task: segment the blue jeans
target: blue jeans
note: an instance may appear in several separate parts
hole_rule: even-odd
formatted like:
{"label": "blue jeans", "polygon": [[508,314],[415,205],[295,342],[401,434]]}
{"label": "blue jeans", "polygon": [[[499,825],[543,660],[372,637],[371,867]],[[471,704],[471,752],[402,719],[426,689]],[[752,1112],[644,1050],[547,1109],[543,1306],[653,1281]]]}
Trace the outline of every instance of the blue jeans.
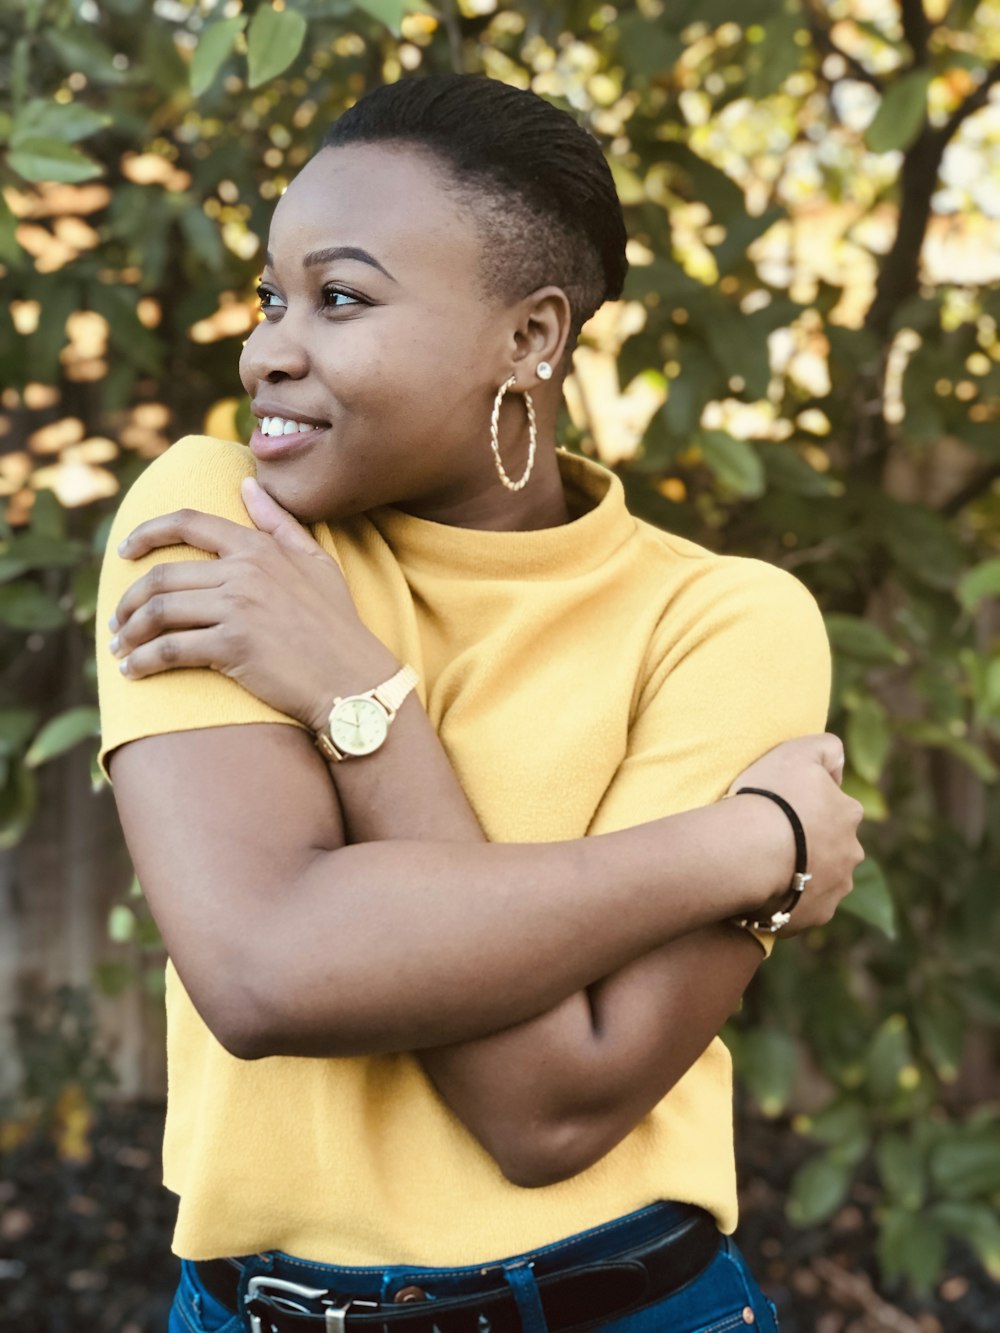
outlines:
{"label": "blue jeans", "polygon": [[[662,1301],[599,1326],[606,1333],[749,1333],[779,1333],[775,1309],[754,1281],[739,1250],[729,1237],[721,1237],[720,1248],[710,1264],[693,1280]],[[685,1207],[662,1202],[534,1251],[496,1261],[488,1266],[503,1269],[517,1301],[525,1333],[548,1333],[533,1276],[537,1272],[600,1260],[642,1244],[671,1229],[690,1212]],[[305,1284],[387,1301],[402,1287],[418,1284],[432,1300],[482,1289],[481,1265],[457,1268],[377,1267],[351,1269],[304,1262],[275,1250],[262,1256],[246,1256],[247,1277],[262,1273]],[[199,1281],[194,1264],[183,1260],[181,1278],[169,1317],[169,1333],[243,1333],[250,1323],[220,1303]]]}

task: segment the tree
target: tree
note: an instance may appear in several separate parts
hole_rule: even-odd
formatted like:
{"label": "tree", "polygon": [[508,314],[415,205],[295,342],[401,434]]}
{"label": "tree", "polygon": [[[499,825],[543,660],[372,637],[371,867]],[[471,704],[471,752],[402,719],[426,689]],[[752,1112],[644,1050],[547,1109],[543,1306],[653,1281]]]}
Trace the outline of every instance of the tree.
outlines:
{"label": "tree", "polygon": [[[765,1114],[821,1103],[794,1123],[820,1147],[793,1180],[789,1209],[800,1223],[820,1223],[841,1204],[858,1172],[873,1172],[882,1196],[881,1259],[885,1274],[927,1288],[941,1269],[947,1237],[962,1237],[1000,1274],[1000,1130],[985,1109],[966,1114],[960,1092],[974,1033],[990,1030],[1000,1014],[997,747],[1000,736],[1000,489],[1000,295],[974,273],[994,242],[1000,118],[990,93],[1000,79],[1000,10],[994,0],[888,0],[862,8],[848,0],[569,0],[510,8],[476,0],[425,11],[396,0],[289,0],[144,6],[140,0],[34,0],[0,16],[0,254],[5,292],[0,328],[6,518],[0,532],[0,839],[10,848],[32,827],[39,769],[93,736],[92,625],[97,566],[115,496],[170,439],[192,430],[247,432],[235,372],[239,343],[255,319],[251,293],[271,204],[340,110],[374,83],[441,67],[481,71],[533,88],[577,112],[605,143],[634,239],[626,299],[590,325],[568,393],[567,443],[615,463],[638,513],[717,549],[772,559],[803,577],[822,603],[837,658],[832,728],[846,736],[849,788],[866,806],[868,858],[834,927],[774,956],[729,1035],[740,1073]],[[138,905],[121,903],[115,931],[127,936]]]}

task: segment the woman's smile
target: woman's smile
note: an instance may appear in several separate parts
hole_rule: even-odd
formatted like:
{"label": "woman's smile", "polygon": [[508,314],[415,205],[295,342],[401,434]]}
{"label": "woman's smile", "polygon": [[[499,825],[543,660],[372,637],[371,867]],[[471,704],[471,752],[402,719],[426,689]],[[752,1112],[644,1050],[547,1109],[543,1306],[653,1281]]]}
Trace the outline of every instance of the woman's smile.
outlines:
{"label": "woman's smile", "polygon": [[299,455],[314,444],[331,427],[327,426],[313,426],[308,429],[265,434],[263,428],[264,422],[273,419],[265,417],[254,431],[249,443],[250,450],[259,461],[273,461]]}

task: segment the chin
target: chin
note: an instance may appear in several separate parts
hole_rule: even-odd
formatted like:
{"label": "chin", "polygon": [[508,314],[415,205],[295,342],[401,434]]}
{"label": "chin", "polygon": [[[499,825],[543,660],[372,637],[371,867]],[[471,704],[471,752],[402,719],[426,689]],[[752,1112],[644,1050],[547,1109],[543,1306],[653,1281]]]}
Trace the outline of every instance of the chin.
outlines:
{"label": "chin", "polygon": [[327,522],[334,522],[354,516],[371,506],[359,498],[338,496],[332,487],[321,492],[305,478],[292,476],[278,468],[269,468],[266,464],[258,463],[257,479],[263,490],[300,523],[307,526]]}

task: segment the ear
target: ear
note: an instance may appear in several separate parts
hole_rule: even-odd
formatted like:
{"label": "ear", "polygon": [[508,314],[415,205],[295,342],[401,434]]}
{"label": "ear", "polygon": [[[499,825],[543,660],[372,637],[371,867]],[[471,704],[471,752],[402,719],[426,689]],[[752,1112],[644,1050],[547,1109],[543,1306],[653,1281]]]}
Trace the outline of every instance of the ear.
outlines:
{"label": "ear", "polygon": [[518,388],[537,390],[546,382],[536,374],[537,365],[547,361],[554,373],[554,383],[561,381],[562,362],[566,353],[572,321],[572,314],[568,298],[563,290],[556,286],[547,286],[537,290],[521,300],[515,313],[516,321],[512,329],[512,364],[517,373]]}

